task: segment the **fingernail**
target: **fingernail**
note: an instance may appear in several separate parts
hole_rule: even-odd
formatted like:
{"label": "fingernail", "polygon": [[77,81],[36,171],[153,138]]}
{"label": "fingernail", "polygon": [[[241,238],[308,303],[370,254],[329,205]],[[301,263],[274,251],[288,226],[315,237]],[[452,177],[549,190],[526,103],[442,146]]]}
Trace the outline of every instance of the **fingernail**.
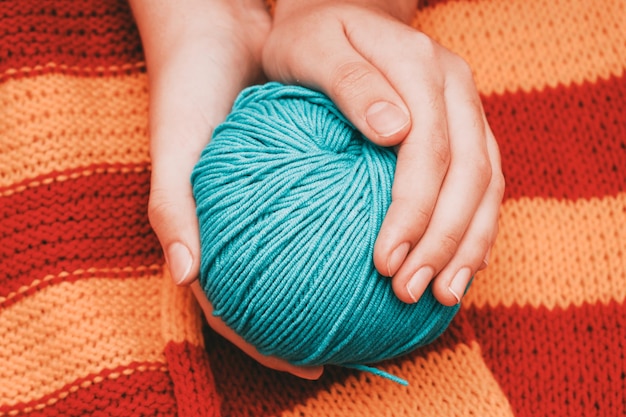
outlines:
{"label": "fingernail", "polygon": [[406,287],[409,294],[413,302],[417,302],[429,284],[432,279],[434,275],[434,270],[430,267],[422,267],[412,276],[408,283]]}
{"label": "fingernail", "polygon": [[367,111],[366,116],[366,120],[372,129],[377,132],[380,136],[386,137],[391,136],[405,128],[409,121],[408,115],[402,110],[396,106],[386,101],[380,101],[371,105]]}
{"label": "fingernail", "polygon": [[454,277],[449,285],[448,290],[453,294],[456,299],[458,304],[460,303],[463,296],[471,279],[472,272],[468,266],[459,270]]}
{"label": "fingernail", "polygon": [[179,242],[174,242],[169,247],[167,251],[167,261],[172,279],[178,284],[182,284],[188,276],[192,268],[193,260],[190,251],[186,246]]}
{"label": "fingernail", "polygon": [[387,266],[388,276],[390,277],[394,275],[404,261],[407,255],[410,248],[410,242],[404,242],[397,247],[390,255],[387,260]]}

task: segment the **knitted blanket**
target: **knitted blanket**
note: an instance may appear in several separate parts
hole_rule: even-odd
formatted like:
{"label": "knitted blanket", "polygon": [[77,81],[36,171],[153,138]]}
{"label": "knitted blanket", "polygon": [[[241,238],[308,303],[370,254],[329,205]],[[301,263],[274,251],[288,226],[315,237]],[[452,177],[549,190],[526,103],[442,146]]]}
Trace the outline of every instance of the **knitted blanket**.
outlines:
{"label": "knitted blanket", "polygon": [[161,250],[146,218],[150,168],[147,134],[147,80],[140,40],[127,4],[121,0],[91,0],[77,3],[51,0],[0,1],[0,416],[164,415],[199,416],[608,416],[626,415],[626,18],[626,0],[444,0],[423,2],[413,24],[470,62],[489,122],[500,143],[507,186],[500,219],[500,233],[487,269],[477,275],[452,326],[434,344],[377,366],[410,382],[407,387],[371,374],[329,366],[320,381],[305,381],[261,367],[203,325],[198,307],[187,289],[175,287],[167,275]]}

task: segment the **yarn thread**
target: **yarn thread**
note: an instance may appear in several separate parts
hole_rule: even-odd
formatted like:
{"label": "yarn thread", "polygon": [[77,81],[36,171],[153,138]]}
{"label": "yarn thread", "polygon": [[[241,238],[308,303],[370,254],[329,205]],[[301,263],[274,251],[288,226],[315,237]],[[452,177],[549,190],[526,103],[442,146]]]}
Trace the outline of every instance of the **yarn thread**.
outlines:
{"label": "yarn thread", "polygon": [[263,354],[278,356],[296,365],[350,365],[372,363],[398,356],[431,342],[442,333],[458,310],[458,306],[446,307],[437,302],[429,288],[415,305],[400,302],[392,291],[390,280],[377,272],[372,261],[374,242],[390,202],[396,156],[392,150],[372,144],[349,122],[325,95],[302,87],[270,83],[245,89],[237,99],[227,120],[216,128],[212,139],[191,174],[200,228],[201,256],[200,282],[218,317]]}

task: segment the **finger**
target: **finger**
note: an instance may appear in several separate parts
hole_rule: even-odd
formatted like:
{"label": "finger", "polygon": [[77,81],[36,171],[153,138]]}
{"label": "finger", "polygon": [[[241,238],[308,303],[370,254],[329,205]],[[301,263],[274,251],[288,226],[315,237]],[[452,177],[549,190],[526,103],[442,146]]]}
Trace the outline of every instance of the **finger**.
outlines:
{"label": "finger", "polygon": [[[353,29],[351,39],[358,50],[383,72],[393,85],[400,86],[401,96],[411,110],[411,130],[399,146],[391,202],[378,235],[374,250],[374,264],[382,275],[393,276],[402,264],[410,250],[414,248],[429,224],[450,160],[450,148],[445,104],[443,71],[440,67],[440,51],[445,51],[425,35],[402,25],[390,24],[390,28],[375,35],[383,44],[396,45],[398,49],[382,48],[374,52],[362,33]],[[398,61],[398,57],[405,57],[405,61]]]}
{"label": "finger", "polygon": [[[302,33],[298,37],[300,43],[297,48],[286,44],[292,42],[293,36],[287,37],[278,34],[270,37],[263,56],[264,67],[268,76],[272,79],[290,83],[298,83],[323,92],[333,101],[347,118],[368,138],[376,143],[386,146],[395,145],[402,140],[410,128],[410,114],[404,102],[382,73],[355,50],[346,35],[342,20],[338,18],[331,21],[324,21],[324,30]],[[298,33],[298,28],[290,28],[289,33]],[[355,13],[363,14],[360,10],[355,9]]]}
{"label": "finger", "polygon": [[323,366],[317,366],[306,367],[302,366],[296,366],[276,357],[263,355],[253,346],[248,343],[223,322],[221,319],[213,315],[213,308],[203,291],[198,282],[194,282],[191,286],[192,290],[202,309],[209,325],[219,334],[228,340],[249,356],[261,364],[267,367],[278,371],[287,372],[304,379],[313,380],[319,379],[323,372]]}
{"label": "finger", "polygon": [[500,167],[500,157],[496,141],[485,119],[487,142],[490,161],[493,167],[493,173],[487,190],[471,222],[455,255],[434,280],[432,287],[433,292],[437,299],[447,305],[459,304],[470,281],[475,273],[487,267],[490,253],[498,232],[498,221],[499,211],[504,193],[505,183]]}
{"label": "finger", "polygon": [[414,124],[421,126],[419,131],[411,132],[403,143],[398,147],[396,167],[390,205],[383,221],[374,248],[374,264],[379,272],[387,276],[393,276],[404,261],[410,249],[413,249],[428,227],[438,198],[441,186],[449,166],[450,156],[447,128],[442,100],[443,94],[435,89],[422,93],[412,106],[417,109]]}
{"label": "finger", "polygon": [[[448,264],[455,254],[476,211],[483,198],[492,175],[492,167],[488,152],[482,108],[477,92],[473,87],[473,83],[469,69],[464,62],[456,59],[447,65],[457,65],[447,78],[444,92],[451,154],[451,162],[440,192],[432,217],[424,234],[394,278],[393,287],[400,299],[415,302],[422,294],[433,278]],[[447,294],[441,294],[441,303],[453,303],[454,298],[449,291]]]}
{"label": "finger", "polygon": [[202,69],[208,71],[216,66],[210,60],[193,58],[198,51],[196,47],[188,49],[182,47],[177,49],[173,56],[152,71],[150,77],[150,146],[152,165],[151,189],[148,210],[150,222],[160,242],[172,277],[177,284],[187,284],[197,277],[199,269],[200,251],[198,226],[195,206],[190,179],[191,172],[202,150],[208,142],[213,127],[225,117],[236,94],[236,90],[220,91],[213,81],[208,80]]}
{"label": "finger", "polygon": [[[198,275],[200,254],[198,225],[196,216],[195,203],[189,183],[189,177],[184,177],[178,173],[174,174],[165,181],[162,176],[153,171],[151,189],[148,210],[149,219],[152,227],[156,234],[163,249],[165,257],[172,279],[179,285],[187,284],[195,279]],[[173,170],[175,166],[166,167]]]}
{"label": "finger", "polygon": [[176,118],[160,118],[161,111],[166,111],[163,101],[156,98],[152,117],[164,122],[153,123],[151,138],[151,148],[152,170],[150,197],[148,207],[148,214],[151,225],[159,240],[172,278],[178,285],[185,285],[197,278],[199,267],[200,253],[199,234],[195,202],[190,179],[192,169],[199,157],[201,150],[208,141],[206,137],[209,133],[198,133],[190,131],[183,131]]}
{"label": "finger", "polygon": [[477,213],[477,215],[468,228],[467,232],[454,257],[436,277],[433,281],[431,286],[433,294],[443,305],[451,306],[461,303],[469,284],[477,272],[484,268],[483,263],[487,257],[495,241],[498,230],[498,224],[493,219],[493,210],[495,198],[489,195]]}

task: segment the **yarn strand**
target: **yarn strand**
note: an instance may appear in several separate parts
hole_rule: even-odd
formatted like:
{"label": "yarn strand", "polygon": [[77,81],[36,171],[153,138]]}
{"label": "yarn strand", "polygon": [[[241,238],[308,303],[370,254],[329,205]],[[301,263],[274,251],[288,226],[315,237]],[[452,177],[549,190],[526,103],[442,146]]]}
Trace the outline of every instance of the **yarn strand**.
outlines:
{"label": "yarn strand", "polygon": [[[200,282],[217,316],[263,354],[280,357],[295,365],[369,364],[404,354],[431,341],[444,331],[458,310],[458,306],[441,306],[428,288],[417,304],[404,304],[394,295],[389,279],[380,275],[373,266],[373,246],[390,202],[396,159],[394,151],[371,143],[349,123],[333,103],[321,93],[300,87],[269,83],[245,89],[239,96],[225,122],[216,128],[191,176],[200,228],[201,250]],[[391,378],[364,365],[368,372]]]}

